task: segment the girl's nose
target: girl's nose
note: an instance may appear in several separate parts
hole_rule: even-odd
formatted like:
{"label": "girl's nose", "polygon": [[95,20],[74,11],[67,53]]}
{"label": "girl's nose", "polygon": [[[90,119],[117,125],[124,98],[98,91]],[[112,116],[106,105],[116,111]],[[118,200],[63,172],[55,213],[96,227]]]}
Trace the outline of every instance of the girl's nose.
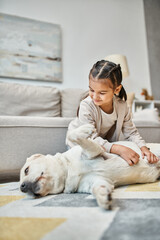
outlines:
{"label": "girl's nose", "polygon": [[99,95],[100,94],[94,93],[93,92],[93,97],[96,101],[97,100],[100,98]]}

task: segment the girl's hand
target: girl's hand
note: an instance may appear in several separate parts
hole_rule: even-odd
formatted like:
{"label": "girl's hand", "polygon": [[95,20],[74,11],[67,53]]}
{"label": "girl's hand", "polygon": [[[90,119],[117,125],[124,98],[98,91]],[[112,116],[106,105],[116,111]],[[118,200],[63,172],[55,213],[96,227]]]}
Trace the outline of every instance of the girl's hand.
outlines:
{"label": "girl's hand", "polygon": [[126,162],[127,160],[127,163],[131,166],[138,163],[139,161],[140,156],[135,151],[130,148],[120,145],[116,144],[113,144],[111,148],[110,152],[113,153],[120,155]]}
{"label": "girl's hand", "polygon": [[144,158],[144,156],[147,156],[147,159],[149,163],[153,164],[157,162],[158,162],[159,158],[156,156],[151,152],[149,150],[146,146],[143,146],[142,148],[141,146],[142,158]]}

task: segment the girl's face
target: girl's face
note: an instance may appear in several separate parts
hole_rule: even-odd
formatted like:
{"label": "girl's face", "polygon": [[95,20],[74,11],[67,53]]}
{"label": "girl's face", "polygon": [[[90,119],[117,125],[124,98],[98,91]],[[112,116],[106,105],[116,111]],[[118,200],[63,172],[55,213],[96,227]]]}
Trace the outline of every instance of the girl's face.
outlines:
{"label": "girl's face", "polygon": [[95,105],[102,107],[102,106],[111,105],[113,101],[113,98],[114,94],[118,94],[121,89],[121,85],[114,89],[113,85],[110,80],[111,79],[105,79],[101,81],[99,81],[95,80],[91,77],[89,81],[89,95],[93,101]]}

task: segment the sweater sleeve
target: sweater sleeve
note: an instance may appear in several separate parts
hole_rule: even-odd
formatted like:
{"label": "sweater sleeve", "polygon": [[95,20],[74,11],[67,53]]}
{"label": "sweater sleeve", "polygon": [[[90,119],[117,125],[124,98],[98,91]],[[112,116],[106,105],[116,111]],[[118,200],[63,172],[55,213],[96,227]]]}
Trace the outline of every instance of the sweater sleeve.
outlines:
{"label": "sweater sleeve", "polygon": [[90,123],[91,124],[95,127],[96,131],[91,135],[91,139],[97,143],[105,148],[107,152],[110,152],[111,146],[112,148],[113,143],[108,142],[105,138],[105,140],[101,137],[99,135],[97,131],[96,114],[98,114],[98,113],[94,111],[96,110],[91,108],[93,107],[91,106],[87,103],[82,101],[80,105],[79,113],[79,117],[80,125],[86,124]]}
{"label": "sweater sleeve", "polygon": [[146,143],[145,142],[140,135],[135,125],[132,121],[131,113],[130,112],[127,106],[127,109],[123,124],[122,128],[122,132],[124,136],[125,140],[127,140],[135,142],[139,147],[140,149],[142,146],[146,146]]}

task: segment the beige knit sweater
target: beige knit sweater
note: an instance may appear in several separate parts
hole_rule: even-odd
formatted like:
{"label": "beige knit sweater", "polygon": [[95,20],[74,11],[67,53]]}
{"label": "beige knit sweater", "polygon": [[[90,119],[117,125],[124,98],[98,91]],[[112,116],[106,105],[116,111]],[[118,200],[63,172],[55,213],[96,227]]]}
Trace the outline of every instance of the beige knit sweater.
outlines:
{"label": "beige knit sweater", "polygon": [[[110,129],[106,134],[105,139],[101,138],[100,131],[102,122],[102,118],[101,111],[100,107],[95,105],[91,98],[89,96],[80,103],[79,116],[72,121],[69,125],[68,129],[67,136],[70,131],[84,124],[88,124],[89,123],[95,126],[96,130],[96,132],[92,134],[91,139],[92,139],[97,142],[105,148],[107,152],[110,152],[110,150],[113,144],[113,142],[121,140],[120,139],[120,135],[122,132],[125,139],[126,140],[132,141],[135,142],[141,149],[141,147],[146,145],[145,142],[140,135],[137,130],[133,122],[132,123],[131,115],[126,102],[115,96],[113,100],[114,102],[115,110],[117,114],[117,120],[115,124]],[[66,137],[66,143],[69,147],[73,147],[74,145],[73,143],[69,141],[68,137]]]}

